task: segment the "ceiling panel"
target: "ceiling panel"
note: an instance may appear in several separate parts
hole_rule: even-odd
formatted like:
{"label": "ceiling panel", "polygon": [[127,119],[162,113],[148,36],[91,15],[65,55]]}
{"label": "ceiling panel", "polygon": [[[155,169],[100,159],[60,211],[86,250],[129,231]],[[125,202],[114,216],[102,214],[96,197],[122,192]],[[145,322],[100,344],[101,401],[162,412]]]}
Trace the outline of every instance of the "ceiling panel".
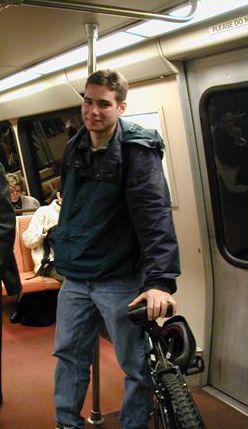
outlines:
{"label": "ceiling panel", "polygon": [[[0,6],[0,77],[6,76],[40,61],[77,46],[86,43],[85,23],[97,23],[99,36],[109,33],[135,22],[133,19],[116,16],[60,9],[50,8],[42,6],[35,6],[21,5],[19,6],[10,6],[6,7]],[[160,12],[183,2],[182,0],[140,0],[136,2],[132,0],[125,0],[125,2],[116,0],[101,2],[105,7],[106,5],[139,10]],[[86,0],[81,3],[96,4],[90,0]]]}

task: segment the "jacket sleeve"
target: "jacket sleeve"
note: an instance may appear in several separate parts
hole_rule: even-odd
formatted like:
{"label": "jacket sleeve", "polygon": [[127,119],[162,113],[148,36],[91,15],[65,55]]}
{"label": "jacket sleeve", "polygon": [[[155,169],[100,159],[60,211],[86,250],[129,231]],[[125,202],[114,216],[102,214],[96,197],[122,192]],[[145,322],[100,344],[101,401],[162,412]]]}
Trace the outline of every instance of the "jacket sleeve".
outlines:
{"label": "jacket sleeve", "polygon": [[158,150],[134,144],[129,149],[128,171],[126,185],[126,195],[129,212],[144,256],[145,278],[144,290],[152,288],[161,289],[173,294],[176,290],[176,277],[180,274],[178,245],[173,223],[169,191],[164,175],[162,166],[161,157]]}
{"label": "jacket sleeve", "polygon": [[8,185],[4,168],[0,162],[0,267],[4,267],[4,266],[8,260],[9,255],[13,248],[15,236],[15,228],[16,220],[14,210],[9,197]]}
{"label": "jacket sleeve", "polygon": [[60,181],[59,190],[61,197],[63,196],[64,184],[65,183],[66,169],[65,162],[66,164],[66,151],[63,156],[62,165],[61,163],[60,170]]}
{"label": "jacket sleeve", "polygon": [[69,154],[74,150],[73,148],[76,141],[77,143],[77,135],[68,141],[64,151],[63,156],[62,163],[60,167],[60,180],[59,191],[61,195],[62,198],[63,194],[63,193],[66,176],[68,159],[69,159]]}
{"label": "jacket sleeve", "polygon": [[33,249],[42,245],[45,237],[46,237],[47,233],[44,229],[45,222],[45,218],[44,207],[39,207],[33,215],[28,227],[26,231],[24,231],[23,236],[23,240],[26,247]]}

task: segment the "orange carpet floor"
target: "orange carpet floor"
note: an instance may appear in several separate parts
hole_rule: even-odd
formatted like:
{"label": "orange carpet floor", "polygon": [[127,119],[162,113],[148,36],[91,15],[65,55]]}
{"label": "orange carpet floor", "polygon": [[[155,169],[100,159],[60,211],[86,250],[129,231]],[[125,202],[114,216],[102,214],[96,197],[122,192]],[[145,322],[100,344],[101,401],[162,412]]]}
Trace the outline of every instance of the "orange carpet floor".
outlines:
{"label": "orange carpet floor", "polygon": [[[3,403],[0,409],[0,429],[54,429],[54,407],[53,394],[54,372],[56,360],[52,355],[55,325],[40,328],[24,326],[20,324],[9,324],[8,315],[10,309],[5,299],[3,305],[3,352],[2,356],[3,362],[2,374],[3,380]],[[104,423],[98,426],[87,424],[87,428],[110,429],[119,429],[118,420],[118,412],[120,408],[123,395],[123,374],[117,363],[112,345],[106,339],[101,339],[100,346],[100,368],[101,412],[104,417]],[[200,389],[195,388],[191,391],[196,402],[206,423],[207,429],[248,429],[248,417],[242,414],[215,398]],[[90,416],[92,405],[92,395],[90,387],[82,413],[86,417]]]}

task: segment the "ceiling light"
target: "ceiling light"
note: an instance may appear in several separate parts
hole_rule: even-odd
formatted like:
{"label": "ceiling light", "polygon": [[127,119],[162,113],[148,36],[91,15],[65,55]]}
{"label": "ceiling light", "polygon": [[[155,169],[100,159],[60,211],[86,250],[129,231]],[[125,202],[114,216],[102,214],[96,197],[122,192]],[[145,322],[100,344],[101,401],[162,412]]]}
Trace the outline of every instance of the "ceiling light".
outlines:
{"label": "ceiling light", "polygon": [[144,40],[144,37],[130,33],[122,31],[117,33],[116,33],[101,39],[96,43],[96,53],[97,57],[99,57],[105,54],[116,51],[116,50],[130,46],[138,43]]}
{"label": "ceiling light", "polygon": [[55,57],[49,60],[43,62],[31,68],[32,72],[38,74],[43,75],[55,72],[66,68],[83,62],[87,60],[88,54],[88,46],[84,46],[79,48],[74,49],[66,53]]}
{"label": "ceiling light", "polygon": [[43,62],[24,71],[15,74],[1,80],[0,83],[0,92],[19,86],[27,82],[40,78],[41,76],[49,74],[83,62],[87,60],[88,54],[88,46],[77,48],[71,51],[48,60]]}
{"label": "ceiling light", "polygon": [[27,70],[25,71],[19,72],[1,80],[0,81],[0,92],[6,91],[7,90],[13,87],[18,86],[38,78],[40,75],[35,74],[30,71],[31,70]]}

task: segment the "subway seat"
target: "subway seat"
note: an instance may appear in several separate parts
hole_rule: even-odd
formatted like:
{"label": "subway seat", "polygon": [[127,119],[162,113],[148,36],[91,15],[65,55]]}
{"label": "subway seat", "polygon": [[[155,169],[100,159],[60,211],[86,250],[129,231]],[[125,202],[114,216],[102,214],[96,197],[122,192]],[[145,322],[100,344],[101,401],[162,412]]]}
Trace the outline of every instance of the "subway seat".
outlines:
{"label": "subway seat", "polygon": [[[61,287],[61,283],[53,278],[41,276],[35,276],[33,259],[32,261],[31,249],[27,248],[24,243],[22,237],[23,232],[26,230],[33,215],[24,215],[22,216],[16,216],[16,234],[14,246],[14,252],[16,260],[20,275],[22,286],[22,293],[28,293],[37,292],[55,289],[59,289]],[[6,295],[6,291],[4,285],[2,284],[3,291],[3,295]]]}

